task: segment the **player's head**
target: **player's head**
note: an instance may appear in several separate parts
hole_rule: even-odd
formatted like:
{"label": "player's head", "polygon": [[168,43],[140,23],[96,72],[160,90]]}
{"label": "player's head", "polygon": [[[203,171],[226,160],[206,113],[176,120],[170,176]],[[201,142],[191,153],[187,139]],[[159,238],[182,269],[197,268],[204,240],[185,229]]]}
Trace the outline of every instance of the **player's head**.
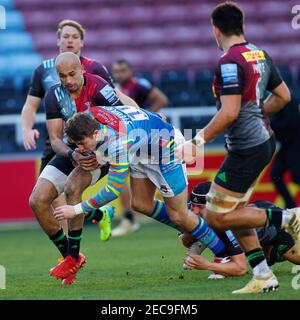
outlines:
{"label": "player's head", "polygon": [[81,24],[73,20],[66,19],[61,21],[58,25],[57,30],[57,45],[59,48],[60,52],[72,52],[78,55],[79,57],[81,49],[83,47],[84,43],[84,39],[85,31]]}
{"label": "player's head", "polygon": [[216,6],[213,11],[211,15],[211,20],[213,28],[213,32],[217,42],[218,46],[222,49],[222,45],[223,39],[232,36],[242,36],[244,32],[244,16],[243,12],[236,3],[232,2],[225,2]]}
{"label": "player's head", "polygon": [[133,75],[133,71],[128,61],[124,59],[120,59],[116,61],[115,61],[112,66],[112,72],[113,76],[117,83],[121,85],[123,84],[130,79]]}
{"label": "player's head", "polygon": [[189,198],[189,202],[191,206],[191,210],[196,214],[202,216],[203,216],[205,212],[206,198],[207,193],[208,193],[211,186],[211,182],[207,181],[199,184],[194,187],[191,193]]}
{"label": "player's head", "polygon": [[99,125],[98,121],[91,116],[85,113],[79,112],[74,115],[69,119],[67,121],[65,127],[65,131],[69,138],[77,145],[80,152],[86,152],[95,150],[98,142],[99,142],[99,133],[100,135]]}
{"label": "player's head", "polygon": [[71,93],[75,93],[81,90],[84,82],[83,75],[83,68],[80,61],[79,57],[75,54],[71,52],[65,52],[58,55],[56,59],[56,69],[60,79],[62,85]]}

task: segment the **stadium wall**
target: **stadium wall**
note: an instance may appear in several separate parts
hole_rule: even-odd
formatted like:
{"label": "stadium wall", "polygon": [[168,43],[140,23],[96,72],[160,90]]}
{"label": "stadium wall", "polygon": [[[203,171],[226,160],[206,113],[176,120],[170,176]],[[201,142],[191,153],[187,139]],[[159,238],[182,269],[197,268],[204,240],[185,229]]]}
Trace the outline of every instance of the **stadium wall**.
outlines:
{"label": "stadium wall", "polygon": [[[39,161],[34,159],[28,160],[5,160],[0,162],[1,191],[2,207],[0,213],[0,222],[25,221],[33,221],[34,217],[28,203],[29,196],[34,186],[38,173]],[[224,159],[224,151],[220,149],[206,151],[205,159],[204,163],[205,169],[202,173],[198,172],[191,168],[188,168],[189,180],[189,191],[199,182],[213,179],[217,169]],[[270,166],[261,175],[252,198],[253,200],[260,199],[270,200],[281,206],[283,203],[281,197],[278,196],[269,177]],[[296,201],[300,204],[300,191],[298,191],[297,185],[289,182],[291,180],[288,175],[286,178],[289,183],[289,187],[291,191],[292,195],[296,197]],[[87,189],[84,194],[85,199],[106,183],[106,180],[104,179],[94,186]],[[121,212],[122,208],[118,199],[114,203],[117,209],[117,215]]]}

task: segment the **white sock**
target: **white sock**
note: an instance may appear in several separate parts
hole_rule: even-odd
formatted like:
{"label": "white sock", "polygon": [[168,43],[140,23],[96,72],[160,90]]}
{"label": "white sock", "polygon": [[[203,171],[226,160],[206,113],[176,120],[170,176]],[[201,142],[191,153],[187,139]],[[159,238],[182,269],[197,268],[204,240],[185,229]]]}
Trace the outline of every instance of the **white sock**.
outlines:
{"label": "white sock", "polygon": [[283,210],[282,213],[282,220],[281,227],[283,227],[287,224],[288,224],[292,216],[292,214],[286,210]]}
{"label": "white sock", "polygon": [[267,263],[266,259],[265,259],[262,261],[257,265],[253,268],[253,272],[254,276],[264,276],[269,274],[270,270],[270,269]]}

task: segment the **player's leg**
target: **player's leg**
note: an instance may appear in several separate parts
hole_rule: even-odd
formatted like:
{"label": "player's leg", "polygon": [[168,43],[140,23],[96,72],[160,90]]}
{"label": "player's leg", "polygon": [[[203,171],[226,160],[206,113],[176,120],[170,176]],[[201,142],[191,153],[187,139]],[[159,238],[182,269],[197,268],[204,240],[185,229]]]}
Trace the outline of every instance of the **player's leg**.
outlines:
{"label": "player's leg", "polygon": [[142,165],[136,165],[131,167],[130,177],[131,195],[131,208],[135,211],[144,214],[157,221],[167,225],[177,230],[181,231],[181,228],[174,223],[170,218],[167,212],[166,207],[163,201],[155,199],[155,194],[157,187],[147,176],[145,169]]}
{"label": "player's leg", "polygon": [[189,233],[194,239],[194,241],[199,241],[205,246],[209,248],[213,251],[215,255],[219,257],[223,257],[227,255],[227,252],[224,245],[222,241],[216,234],[207,224],[204,219],[196,215],[188,209],[187,204],[187,190],[185,189],[179,194],[171,197],[165,193],[164,194],[165,207],[168,214],[173,222],[177,225],[181,227],[181,229]]}
{"label": "player's leg", "polygon": [[[46,141],[44,150],[42,156],[41,161],[40,170],[39,174],[41,174],[44,169],[48,164],[54,157],[56,155],[52,148],[50,143],[49,138]],[[58,207],[66,204],[64,194],[61,194],[53,201],[52,206],[53,210]],[[66,234],[68,233],[68,224],[66,220],[59,222],[63,229]]]}
{"label": "player's leg", "polygon": [[67,254],[68,248],[68,240],[63,230],[59,224],[56,220],[53,215],[53,211],[51,205],[53,200],[57,198],[58,194],[62,192],[62,190],[58,181],[66,180],[66,176],[62,172],[51,166],[47,166],[43,172],[46,173],[42,176],[40,176],[30,196],[29,202],[32,209],[39,223],[52,242],[54,243],[64,258]]}

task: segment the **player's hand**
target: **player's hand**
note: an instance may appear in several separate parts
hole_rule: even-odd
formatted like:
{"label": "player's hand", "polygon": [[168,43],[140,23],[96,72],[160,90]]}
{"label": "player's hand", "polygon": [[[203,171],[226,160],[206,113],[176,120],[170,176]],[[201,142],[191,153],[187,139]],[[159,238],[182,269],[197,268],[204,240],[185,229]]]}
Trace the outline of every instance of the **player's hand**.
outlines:
{"label": "player's hand", "polygon": [[37,140],[40,136],[40,134],[38,130],[36,129],[28,129],[23,131],[23,139],[24,147],[26,151],[36,149],[36,138]]}
{"label": "player's hand", "polygon": [[193,269],[206,270],[207,270],[208,266],[208,262],[209,263],[203,256],[194,254],[193,253],[189,253],[186,257],[184,261],[185,264],[189,267]]}
{"label": "player's hand", "polygon": [[75,151],[72,156],[75,162],[79,164],[81,168],[87,171],[92,171],[100,167],[101,166],[98,162],[94,153],[86,155],[81,154],[78,150],[79,149],[75,149]]}
{"label": "player's hand", "polygon": [[192,236],[187,233],[184,233],[180,234],[178,238],[181,243],[187,248],[190,248],[193,243],[195,240]]}
{"label": "player's hand", "polygon": [[57,207],[54,212],[54,217],[59,221],[67,219],[73,219],[76,215],[75,211],[74,206],[69,205],[65,205],[63,206]]}
{"label": "player's hand", "polygon": [[184,161],[188,164],[191,164],[195,162],[196,157],[197,153],[196,146],[189,140],[175,148],[175,155],[177,159]]}

